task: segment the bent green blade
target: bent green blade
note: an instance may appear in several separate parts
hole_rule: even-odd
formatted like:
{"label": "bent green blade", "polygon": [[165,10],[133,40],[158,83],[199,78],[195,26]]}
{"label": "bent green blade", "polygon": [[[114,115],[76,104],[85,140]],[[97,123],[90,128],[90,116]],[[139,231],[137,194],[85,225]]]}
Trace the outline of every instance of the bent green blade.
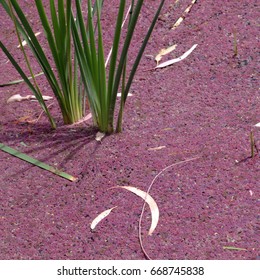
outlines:
{"label": "bent green blade", "polygon": [[77,178],[70,175],[57,169],[46,164],[42,162],[16,150],[7,146],[2,143],[0,143],[0,150],[10,154],[23,160],[39,167],[46,170],[51,172],[59,176],[71,181],[76,181],[77,179]]}
{"label": "bent green blade", "polygon": [[[10,86],[11,85],[18,84],[24,82],[24,79],[17,79],[19,80],[15,80],[2,84],[0,84],[0,87]],[[34,77],[40,76],[44,74],[45,73],[41,72],[39,73],[34,75]],[[29,80],[33,78],[31,76],[27,78],[29,79]]]}

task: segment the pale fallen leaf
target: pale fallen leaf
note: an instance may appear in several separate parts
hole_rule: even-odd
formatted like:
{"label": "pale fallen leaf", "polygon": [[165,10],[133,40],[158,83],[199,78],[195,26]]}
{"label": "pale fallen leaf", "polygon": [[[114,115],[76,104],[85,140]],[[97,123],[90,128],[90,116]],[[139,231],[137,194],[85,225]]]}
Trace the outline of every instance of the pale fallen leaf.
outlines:
{"label": "pale fallen leaf", "polygon": [[25,99],[19,94],[16,94],[12,96],[7,100],[7,103],[16,102],[17,101],[19,102]]}
{"label": "pale fallen leaf", "polygon": [[67,127],[72,128],[70,127],[74,127],[83,123],[87,121],[92,118],[92,114],[90,113],[88,114],[84,117],[78,121],[72,124],[67,125]]}
{"label": "pale fallen leaf", "polygon": [[[53,97],[43,95],[42,97],[44,101],[47,101],[53,99]],[[36,97],[32,95],[30,95],[30,99],[36,99]]]}
{"label": "pale fallen leaf", "polygon": [[95,139],[96,141],[101,142],[101,140],[105,137],[105,133],[101,132],[97,132]]}
{"label": "pale fallen leaf", "polygon": [[156,202],[155,201],[149,194],[135,187],[129,186],[117,186],[112,188],[122,188],[132,192],[138,196],[145,200],[145,202],[149,205],[151,213],[152,218],[152,222],[149,230],[148,235],[152,235],[152,234],[156,227],[158,223],[159,219],[159,209]]}
{"label": "pale fallen leaf", "polygon": [[246,251],[248,250],[244,248],[242,248],[230,246],[223,246],[223,249],[231,250]]}
{"label": "pale fallen leaf", "polygon": [[92,222],[90,226],[91,229],[94,230],[98,223],[108,216],[112,210],[116,208],[118,206],[114,206],[116,207],[113,207],[100,213]]}
{"label": "pale fallen leaf", "polygon": [[173,26],[172,29],[174,29],[179,26],[184,19],[184,17],[182,17],[178,18],[178,19]]}
{"label": "pale fallen leaf", "polygon": [[147,149],[151,151],[160,150],[166,148],[166,146],[158,146],[160,147],[151,148]]}
{"label": "pale fallen leaf", "polygon": [[[122,95],[120,91],[118,94],[117,92],[117,97],[122,97],[120,96]],[[133,96],[133,94],[129,93],[128,92],[128,96]]]}
{"label": "pale fallen leaf", "polygon": [[155,69],[160,68],[166,67],[178,62],[184,59],[189,56],[192,52],[197,46],[199,44],[196,44],[194,45],[186,52],[181,56],[177,58],[170,60],[167,61],[156,66]]}
{"label": "pale fallen leaf", "polygon": [[185,17],[190,11],[192,7],[196,2],[198,0],[192,0],[190,5],[186,8],[182,15],[174,24],[172,28],[173,29],[177,28],[181,23],[184,19]]}
{"label": "pale fallen leaf", "polygon": [[90,112],[88,115],[84,117],[84,121],[86,121],[92,118],[92,114]]}
{"label": "pale fallen leaf", "polygon": [[166,48],[161,49],[157,55],[156,55],[155,59],[157,63],[157,66],[159,62],[162,58],[162,56],[169,54],[171,52],[176,49],[177,45],[178,44],[175,44],[171,46],[165,49]]}
{"label": "pale fallen leaf", "polygon": [[[23,41],[22,42],[22,46],[23,46],[27,45],[27,41],[25,40]],[[41,34],[41,32],[38,32],[36,33],[35,34],[36,37]],[[17,47],[18,48],[22,47],[21,46],[20,43]]]}
{"label": "pale fallen leaf", "polygon": [[256,127],[260,127],[260,122],[255,125]]}
{"label": "pale fallen leaf", "polygon": [[[25,96],[24,97],[19,94],[16,94],[12,96],[7,100],[7,103],[15,102],[19,102],[24,100],[28,100],[35,99],[37,98],[33,95],[29,95]],[[53,99],[53,97],[47,96],[42,96],[43,100],[46,101]]]}

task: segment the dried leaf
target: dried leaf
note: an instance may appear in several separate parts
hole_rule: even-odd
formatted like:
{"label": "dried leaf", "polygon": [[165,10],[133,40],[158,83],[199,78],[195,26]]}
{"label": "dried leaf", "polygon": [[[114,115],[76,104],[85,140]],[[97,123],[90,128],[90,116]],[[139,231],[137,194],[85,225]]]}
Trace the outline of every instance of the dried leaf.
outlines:
{"label": "dried leaf", "polygon": [[[23,46],[27,45],[27,41],[25,40],[23,41],[22,42],[22,46]],[[36,33],[35,34],[36,37],[41,34],[41,32],[38,32]],[[17,47],[18,48],[22,47],[21,46],[20,43]]]}
{"label": "dried leaf", "polygon": [[[15,102],[19,102],[25,100],[37,99],[36,98],[34,95],[28,95],[23,97],[19,94],[16,94],[12,96],[7,100],[7,103]],[[53,97],[47,96],[42,96],[43,100],[46,101],[53,99]]]}
{"label": "dried leaf", "polygon": [[172,28],[173,29],[177,28],[181,23],[184,19],[185,18],[181,16],[175,23]]}
{"label": "dried leaf", "polygon": [[158,146],[160,147],[151,148],[147,149],[151,151],[160,150],[166,148],[166,146]]}
{"label": "dried leaf", "polygon": [[198,0],[192,0],[190,5],[186,8],[182,15],[175,23],[172,28],[173,29],[177,28],[179,26],[186,16],[190,11],[192,7],[196,2]]}
{"label": "dried leaf", "polygon": [[20,94],[16,94],[12,96],[7,100],[7,103],[16,102],[18,101],[19,102],[23,100],[24,99]]}
{"label": "dried leaf", "polygon": [[[121,97],[121,92],[119,92],[118,94],[117,92],[117,97]],[[133,96],[133,94],[129,93],[128,92],[128,96]]]}
{"label": "dried leaf", "polygon": [[171,52],[176,49],[177,45],[178,44],[175,44],[171,46],[165,49],[165,48],[160,50],[158,54],[156,55],[155,59],[157,63],[157,66],[159,62],[162,58],[162,56],[163,56],[170,53]]}
{"label": "dried leaf", "polygon": [[96,141],[101,142],[101,140],[105,137],[105,133],[101,132],[97,132],[95,139]]}
{"label": "dried leaf", "polygon": [[91,229],[94,230],[98,223],[104,219],[104,218],[108,216],[113,209],[117,207],[116,205],[115,207],[113,207],[100,213],[92,222],[90,226]]}
{"label": "dried leaf", "polygon": [[246,251],[248,250],[244,248],[240,248],[231,246],[223,246],[223,249],[234,250],[242,251]]}
{"label": "dried leaf", "polygon": [[90,112],[88,115],[84,117],[84,121],[86,121],[92,118],[92,114]]}
{"label": "dried leaf", "polygon": [[78,121],[72,124],[67,125],[67,127],[70,127],[68,128],[73,127],[74,127],[83,123],[91,119],[92,118],[92,114],[90,113],[88,114],[84,117]]}
{"label": "dried leaf", "polygon": [[157,204],[153,198],[147,193],[135,187],[129,186],[117,186],[113,188],[122,188],[128,190],[132,192],[138,196],[145,200],[145,202],[149,205],[151,213],[152,218],[152,222],[149,230],[148,235],[152,235],[153,231],[154,231],[158,223],[159,219],[159,210]]}
{"label": "dried leaf", "polygon": [[193,45],[187,52],[186,52],[181,56],[177,58],[167,61],[156,66],[155,69],[160,68],[166,67],[178,62],[184,59],[191,54],[193,50],[197,47],[198,44]]}

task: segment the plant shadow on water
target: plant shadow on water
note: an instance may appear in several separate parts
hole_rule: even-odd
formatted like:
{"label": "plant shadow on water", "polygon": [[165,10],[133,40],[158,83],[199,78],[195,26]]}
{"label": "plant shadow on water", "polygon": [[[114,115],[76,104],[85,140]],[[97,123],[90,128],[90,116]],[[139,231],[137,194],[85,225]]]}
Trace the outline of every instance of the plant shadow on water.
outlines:
{"label": "plant shadow on water", "polygon": [[[96,145],[91,149],[90,154],[94,153],[99,143],[96,142],[95,137],[97,130],[95,127],[72,126],[62,126],[54,130],[43,124],[35,124],[26,126],[23,124],[17,125],[16,123],[15,128],[9,125],[7,130],[3,133],[1,142],[6,143],[14,142],[8,146],[33,157],[37,154],[37,159],[45,163],[52,162],[57,156],[59,161],[57,168],[62,170],[65,168],[65,164],[70,161],[76,161],[84,148],[94,142]],[[30,164],[28,168],[24,168],[15,173],[16,176],[36,166]]]}

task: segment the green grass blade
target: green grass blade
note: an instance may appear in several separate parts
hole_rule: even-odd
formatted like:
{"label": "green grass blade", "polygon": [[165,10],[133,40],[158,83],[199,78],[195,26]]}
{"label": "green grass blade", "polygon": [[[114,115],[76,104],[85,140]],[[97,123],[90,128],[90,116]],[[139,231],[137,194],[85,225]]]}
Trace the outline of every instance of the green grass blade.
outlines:
{"label": "green grass blade", "polygon": [[[126,87],[124,86],[125,70],[123,73],[123,78],[122,93],[121,97],[120,108],[118,116],[116,132],[121,132],[122,130],[122,121],[124,106],[125,103],[135,74],[147,44],[151,34],[153,30],[159,15],[164,4],[165,0],[162,0],[150,26],[143,42],[131,70]],[[131,27],[131,20],[136,20],[134,19],[130,18],[130,29]]]}
{"label": "green grass blade", "polygon": [[98,90],[101,107],[101,115],[99,118],[101,122],[100,125],[100,130],[102,131],[106,131],[108,119],[108,112],[107,108],[108,108],[107,96],[106,79],[106,75],[105,60],[104,55],[103,40],[102,36],[101,17],[100,19],[101,11],[101,4],[99,0],[97,2],[97,15],[98,35],[98,67],[99,79]]}
{"label": "green grass blade", "polygon": [[[87,31],[85,25],[82,13],[81,1],[76,1],[77,17],[76,16],[77,22],[78,26],[79,25],[81,37],[82,38],[82,42],[84,49],[84,54],[86,57],[86,61],[91,61],[91,52],[89,47]],[[74,29],[74,35],[76,32],[79,38],[79,34],[77,29]]]}
{"label": "green grass blade", "polygon": [[126,87],[124,91],[124,97],[123,95],[124,101],[125,103],[129,92],[130,88],[131,85],[135,74],[141,59],[147,44],[153,30],[158,18],[165,1],[166,0],[162,0],[159,6],[151,24],[143,42],[137,56],[130,73]]}
{"label": "green grass blade", "polygon": [[111,98],[109,121],[111,127],[113,124],[113,113],[115,109],[115,104],[118,90],[123,71],[124,66],[129,47],[130,47],[130,43],[132,38],[141,9],[143,4],[143,0],[138,0],[133,10],[133,12],[131,16],[131,19],[129,24],[128,29],[124,43],[116,73],[112,91]]}
{"label": "green grass blade", "polygon": [[111,98],[114,81],[115,70],[116,68],[117,57],[119,45],[121,34],[121,27],[122,25],[125,8],[125,1],[123,0],[121,0],[120,3],[117,20],[115,30],[114,39],[112,47],[111,59],[109,68],[108,87],[108,99],[110,99]]}
{"label": "green grass blade", "polygon": [[[58,69],[60,68],[58,56],[58,52],[53,35],[51,29],[48,18],[47,17],[41,0],[37,0],[39,1],[36,1],[36,5],[40,18],[42,25],[45,31],[46,37],[55,62],[55,64]],[[59,87],[57,82],[56,87]],[[45,62],[41,64],[44,64],[45,66]],[[43,56],[40,57],[43,58]]]}
{"label": "green grass blade", "polygon": [[[10,0],[12,4],[12,5],[16,12],[19,19],[20,19],[21,23],[16,19],[15,20],[15,25],[16,23],[18,29],[21,33],[23,37],[26,41],[28,45],[39,62],[40,65],[54,92],[55,94],[57,91],[57,87],[58,83],[53,72],[51,67],[38,40],[35,35],[29,23],[21,9],[16,0]],[[3,0],[1,3],[11,18],[10,12],[10,9],[9,9],[7,4]],[[35,2],[38,3],[38,1]]]}
{"label": "green grass blade", "polygon": [[52,22],[53,28],[53,32],[55,39],[56,45],[60,40],[59,24],[57,14],[57,10],[55,5],[55,1],[51,0],[50,1],[50,9]]}
{"label": "green grass blade", "polygon": [[17,63],[13,57],[0,40],[0,47],[6,55],[15,68],[21,76],[31,90],[32,91],[39,102],[39,103],[47,115],[52,127],[56,129],[56,125],[45,103],[41,94],[38,90],[30,81],[27,77],[26,75]]}
{"label": "green grass blade", "polygon": [[[10,86],[13,85],[18,84],[26,81],[23,80],[25,79],[17,79],[19,80],[14,80],[7,83],[1,84],[0,83],[0,87]],[[45,73],[41,72],[39,73],[34,75],[34,77],[36,77],[40,76],[44,74]],[[31,77],[27,77],[29,80],[33,78]]]}
{"label": "green grass blade", "polygon": [[[31,27],[20,7],[16,0],[10,0],[9,3],[11,3],[20,21],[20,23],[17,18],[13,18],[9,7],[6,2],[3,0],[1,3],[4,8],[13,21],[16,27],[22,35],[38,61],[51,87],[53,91],[56,96],[58,95],[58,83],[50,65]],[[53,128],[57,127],[56,126],[53,120],[47,110],[47,114]],[[24,76],[21,77],[26,80]],[[21,76],[21,72],[18,71]],[[34,89],[33,91],[34,95],[35,93]],[[43,109],[46,111],[46,108]],[[29,85],[30,89],[33,89],[30,87]]]}
{"label": "green grass blade", "polygon": [[40,161],[29,156],[14,149],[7,146],[2,143],[0,143],[0,150],[1,150],[16,157],[21,159],[34,165],[53,173],[68,180],[72,181],[76,181],[78,179],[66,173],[48,165]]}
{"label": "green grass blade", "polygon": [[75,22],[73,19],[71,23],[72,25],[72,33],[75,49],[75,51],[77,58],[80,70],[81,75],[81,79],[84,85],[87,95],[90,106],[91,109],[94,122],[97,124],[97,122],[96,115],[97,117],[100,111],[100,105],[97,98],[96,90],[96,86],[94,82],[92,77],[93,73],[91,72],[92,70],[90,67],[90,61],[87,59],[92,59],[86,55],[86,49],[83,49],[80,38],[78,30]]}
{"label": "green grass blade", "polygon": [[93,16],[91,11],[92,7],[91,4],[91,0],[88,0],[88,33],[89,43],[91,55],[91,63],[93,80],[94,80],[96,87],[98,84],[98,65],[96,49],[96,44],[94,28],[93,21]]}

